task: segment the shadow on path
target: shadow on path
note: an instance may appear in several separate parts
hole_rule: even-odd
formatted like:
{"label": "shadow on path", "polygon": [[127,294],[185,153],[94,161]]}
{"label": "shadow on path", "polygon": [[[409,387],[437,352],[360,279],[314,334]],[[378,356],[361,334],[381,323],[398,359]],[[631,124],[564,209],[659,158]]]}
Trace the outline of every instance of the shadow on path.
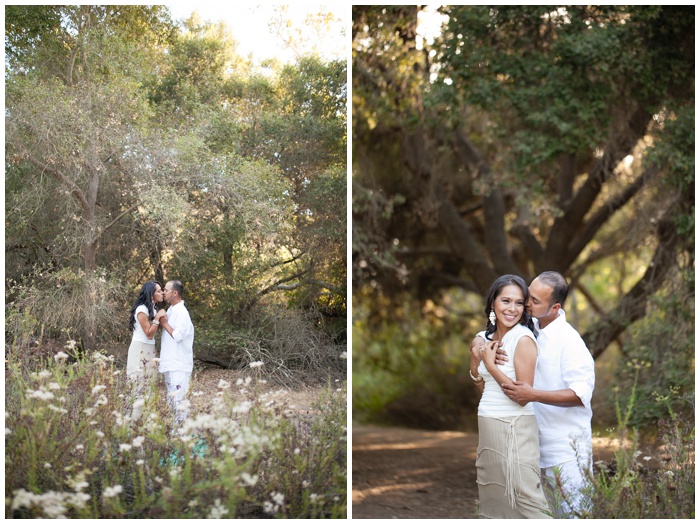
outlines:
{"label": "shadow on path", "polygon": [[478,439],[476,434],[457,432],[442,432],[368,426],[353,426],[352,439],[352,518],[478,518],[477,511],[478,492],[476,482],[475,456]]}

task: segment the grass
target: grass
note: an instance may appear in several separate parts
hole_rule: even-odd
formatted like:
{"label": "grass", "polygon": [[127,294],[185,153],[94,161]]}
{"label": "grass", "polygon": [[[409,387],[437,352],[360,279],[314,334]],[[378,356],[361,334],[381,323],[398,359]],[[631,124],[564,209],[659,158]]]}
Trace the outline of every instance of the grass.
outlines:
{"label": "grass", "polygon": [[[287,417],[285,405],[277,399],[264,380],[246,379],[234,384],[220,383],[219,391],[196,411],[191,407],[188,419],[182,427],[174,427],[164,399],[157,394],[157,384],[152,384],[139,417],[132,417],[134,399],[127,379],[111,357],[99,351],[78,359],[62,354],[31,369],[12,355],[6,363],[5,518],[343,518],[347,517],[346,383],[329,384],[313,409],[317,415],[310,420]],[[235,387],[238,401],[230,393]]]}
{"label": "grass", "polygon": [[646,364],[635,362],[636,372],[629,400],[624,410],[617,404],[618,427],[610,430],[622,444],[615,452],[613,461],[595,463],[594,474],[590,476],[590,508],[575,515],[579,518],[613,519],[661,519],[682,518],[695,519],[695,435],[694,420],[685,420],[677,415],[670,406],[675,392],[672,388],[667,395],[655,394],[655,400],[666,405],[668,417],[658,421],[658,449],[654,452],[646,452],[641,449],[639,433],[629,422],[637,401],[636,392],[638,372]]}

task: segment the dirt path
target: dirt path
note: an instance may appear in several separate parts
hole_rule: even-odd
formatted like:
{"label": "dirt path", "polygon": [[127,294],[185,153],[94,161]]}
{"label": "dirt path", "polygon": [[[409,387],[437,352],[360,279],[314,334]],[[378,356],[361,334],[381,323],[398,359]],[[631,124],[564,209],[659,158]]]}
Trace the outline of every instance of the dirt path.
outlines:
{"label": "dirt path", "polygon": [[[478,439],[477,433],[423,431],[398,428],[387,428],[353,425],[352,434],[352,518],[401,518],[478,518],[477,509],[478,495],[475,464]],[[610,458],[613,449],[617,444],[608,440],[594,439],[594,461]]]}
{"label": "dirt path", "polygon": [[353,425],[352,434],[352,518],[476,518],[477,483],[474,465],[477,442],[477,435],[458,432],[440,432]]}

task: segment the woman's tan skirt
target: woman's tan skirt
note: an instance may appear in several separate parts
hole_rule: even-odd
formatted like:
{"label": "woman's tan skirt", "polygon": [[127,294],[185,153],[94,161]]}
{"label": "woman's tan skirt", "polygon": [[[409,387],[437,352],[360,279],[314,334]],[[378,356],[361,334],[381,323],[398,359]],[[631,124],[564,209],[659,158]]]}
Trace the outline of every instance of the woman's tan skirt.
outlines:
{"label": "woman's tan skirt", "polygon": [[478,417],[479,441],[476,461],[480,516],[487,518],[549,518],[549,510],[544,494],[540,478],[538,428],[534,414],[500,418]]}

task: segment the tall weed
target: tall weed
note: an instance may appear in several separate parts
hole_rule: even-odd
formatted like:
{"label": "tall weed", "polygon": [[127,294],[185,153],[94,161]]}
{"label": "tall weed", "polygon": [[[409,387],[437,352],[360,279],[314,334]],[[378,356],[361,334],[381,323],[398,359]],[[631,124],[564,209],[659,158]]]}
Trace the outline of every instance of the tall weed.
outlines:
{"label": "tall weed", "polygon": [[617,401],[618,427],[616,431],[620,442],[630,442],[615,451],[614,460],[609,463],[603,462],[596,463],[596,472],[591,480],[592,494],[592,503],[589,511],[578,516],[583,518],[616,519],[628,518],[635,519],[694,518],[695,498],[695,471],[694,454],[695,436],[694,421],[679,417],[670,406],[676,401],[673,389],[665,396],[655,394],[655,401],[666,406],[668,418],[659,420],[658,446],[656,451],[642,452],[638,431],[628,425],[637,401],[637,381],[639,370],[647,366],[645,362],[632,362],[631,366],[637,368],[625,412]]}

